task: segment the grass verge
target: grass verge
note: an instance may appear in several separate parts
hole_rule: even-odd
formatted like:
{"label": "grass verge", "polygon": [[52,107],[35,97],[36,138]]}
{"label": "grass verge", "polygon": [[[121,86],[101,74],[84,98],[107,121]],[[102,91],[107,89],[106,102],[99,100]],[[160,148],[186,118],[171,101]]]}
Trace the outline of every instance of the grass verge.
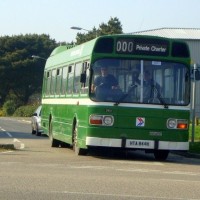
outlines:
{"label": "grass verge", "polygon": [[[200,154],[200,126],[198,125],[199,126],[195,126],[194,141],[195,142],[190,142],[190,143],[189,152],[191,153],[195,153]],[[189,131],[190,141],[192,140],[192,127],[191,125]]]}

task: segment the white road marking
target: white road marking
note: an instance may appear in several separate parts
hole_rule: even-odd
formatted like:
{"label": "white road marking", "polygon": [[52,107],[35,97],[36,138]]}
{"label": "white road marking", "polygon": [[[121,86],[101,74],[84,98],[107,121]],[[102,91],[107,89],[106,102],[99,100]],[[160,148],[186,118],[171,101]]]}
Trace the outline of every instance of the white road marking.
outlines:
{"label": "white road marking", "polygon": [[168,171],[157,170],[141,169],[137,168],[133,169],[132,168],[130,169],[115,169],[119,171],[131,172],[135,172],[148,173],[160,173],[165,174],[180,175],[195,176],[200,176],[200,173],[187,172],[181,171],[170,171],[172,172]]}
{"label": "white road marking", "polygon": [[190,180],[176,179],[160,179],[160,181],[164,181],[177,182],[182,182],[195,183],[200,183],[200,180]]}
{"label": "white road marking", "polygon": [[12,138],[13,136],[8,132],[6,132],[7,135]]}
{"label": "white road marking", "polygon": [[164,164],[160,162],[145,162],[133,161],[135,162],[129,161],[131,162],[127,161],[129,162],[125,161],[113,161],[111,162],[116,162],[122,164],[128,164],[126,163],[136,165],[136,164],[143,165],[151,165],[160,166],[164,166]]}
{"label": "white road marking", "polygon": [[70,166],[70,168],[75,169],[86,169],[99,170],[99,169],[102,170],[109,169],[113,169],[113,167],[101,166],[89,166],[85,165],[83,166]]}
{"label": "white road marking", "polygon": [[187,172],[177,171],[170,171],[172,172],[168,171],[170,172],[165,172],[163,173],[170,174],[183,175],[197,176],[200,176],[200,173]]}
{"label": "white road marking", "polygon": [[29,121],[27,120],[20,120],[23,122],[30,124],[31,123],[30,119]]}
{"label": "white road marking", "polygon": [[[25,148],[25,144],[21,142],[21,141],[16,138],[14,138],[13,141],[13,143],[20,143],[20,145],[19,149],[24,149]],[[13,138],[12,134],[9,132],[8,132],[4,129],[0,127],[1,131],[5,132],[10,138]],[[5,152],[0,152],[3,153],[9,153],[14,151],[3,151]]]}
{"label": "white road marking", "polygon": [[[104,166],[93,166],[87,165],[83,165],[81,166],[69,166],[70,168],[75,169],[80,169],[85,170],[83,169],[100,170],[113,170],[127,172],[145,173],[158,174],[167,174],[176,175],[193,176],[200,176],[200,173],[189,172],[181,171],[171,171],[155,170],[148,169],[134,168],[119,168]],[[181,181],[179,180],[178,180],[176,181]]]}
{"label": "white road marking", "polygon": [[155,173],[159,173],[163,171],[159,170],[155,170],[143,169],[117,169],[117,171],[121,171],[132,172],[136,172],[149,173],[153,173],[151,172]]}
{"label": "white road marking", "polygon": [[[147,200],[152,199],[156,199],[160,200],[158,199],[173,200],[188,200],[188,198],[184,198],[178,197],[178,198],[162,196],[161,197],[151,196],[146,196],[130,194],[131,195],[127,194],[119,194],[107,193],[101,194],[103,193],[93,193],[81,192],[65,191],[51,191],[52,193],[69,194],[81,195],[90,196],[88,195],[93,196],[104,196],[121,197],[130,197],[136,199],[136,198],[139,199],[149,199]],[[197,200],[199,199],[190,198],[190,200]]]}
{"label": "white road marking", "polygon": [[11,153],[14,151],[3,151],[5,152],[0,152],[0,154]]}

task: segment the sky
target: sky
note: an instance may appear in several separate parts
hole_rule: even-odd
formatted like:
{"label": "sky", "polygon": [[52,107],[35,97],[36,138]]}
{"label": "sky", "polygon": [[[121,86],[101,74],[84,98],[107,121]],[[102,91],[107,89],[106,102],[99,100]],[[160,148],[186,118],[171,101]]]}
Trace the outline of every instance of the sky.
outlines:
{"label": "sky", "polygon": [[76,41],[76,34],[79,32],[84,33],[84,30],[79,31],[70,29],[70,27],[75,26],[81,27],[88,30],[92,30],[95,26],[98,30],[100,23],[108,23],[111,17],[117,17],[122,24],[123,32],[126,33],[162,28],[200,28],[200,16],[199,12],[200,8],[200,0],[0,0],[0,37],[6,35],[10,36],[24,34],[45,34],[49,35],[51,39],[55,39],[58,42],[69,42]]}

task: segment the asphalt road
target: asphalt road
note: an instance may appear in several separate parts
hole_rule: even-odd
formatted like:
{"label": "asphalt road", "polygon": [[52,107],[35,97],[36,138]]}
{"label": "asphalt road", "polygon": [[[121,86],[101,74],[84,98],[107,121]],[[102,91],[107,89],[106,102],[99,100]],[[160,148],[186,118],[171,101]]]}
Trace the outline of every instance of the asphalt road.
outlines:
{"label": "asphalt road", "polygon": [[96,152],[86,156],[76,156],[71,148],[51,148],[47,137],[38,137],[31,134],[30,122],[18,120],[10,118],[0,118],[0,142],[10,141],[14,143],[18,150],[11,150],[0,153],[0,200],[23,200],[44,200],[58,200],[62,199],[77,200],[130,200],[187,200],[195,200],[200,199],[200,159],[188,158],[178,155],[170,154],[168,160],[164,162],[157,162],[152,155],[137,151],[133,152],[124,152],[120,154],[116,154],[107,151],[103,153],[101,152]]}

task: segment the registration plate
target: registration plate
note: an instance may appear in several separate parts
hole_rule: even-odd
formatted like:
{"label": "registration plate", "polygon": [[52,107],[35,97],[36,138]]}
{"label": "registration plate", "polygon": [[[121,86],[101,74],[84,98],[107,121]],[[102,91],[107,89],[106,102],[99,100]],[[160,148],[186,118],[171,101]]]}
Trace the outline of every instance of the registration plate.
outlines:
{"label": "registration plate", "polygon": [[150,149],[154,149],[154,141],[146,140],[137,140],[127,139],[126,142],[126,147],[129,148],[137,148]]}

